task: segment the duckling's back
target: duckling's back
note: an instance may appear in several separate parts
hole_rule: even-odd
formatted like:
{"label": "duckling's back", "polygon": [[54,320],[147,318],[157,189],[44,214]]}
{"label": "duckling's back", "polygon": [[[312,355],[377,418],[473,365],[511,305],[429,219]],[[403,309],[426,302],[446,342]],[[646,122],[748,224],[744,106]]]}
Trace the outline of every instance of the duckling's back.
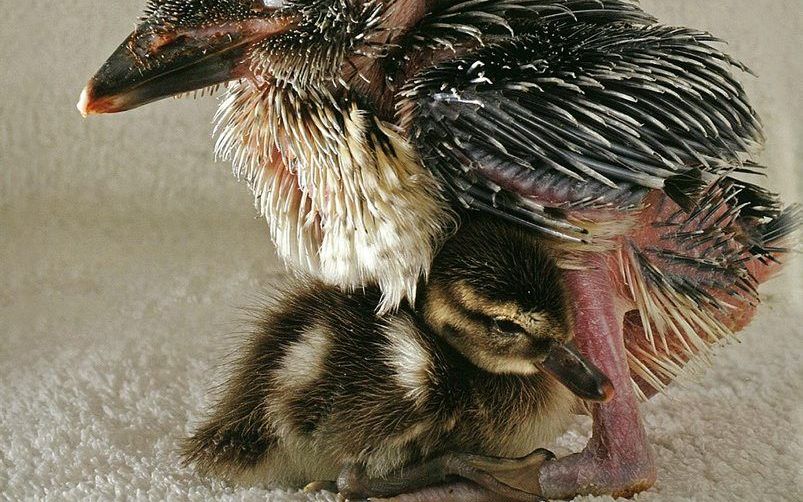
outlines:
{"label": "duckling's back", "polygon": [[381,297],[378,290],[370,289],[349,295],[315,282],[281,297],[259,320],[211,417],[186,442],[184,456],[202,471],[248,482],[277,482],[298,485],[314,480],[334,480],[345,463],[361,463],[370,475],[381,476],[410,463],[447,452],[462,452],[504,456],[520,456],[542,446],[557,434],[576,403],[569,392],[540,376],[491,375],[477,368],[439,338],[425,330],[409,307],[404,306],[396,313],[380,317],[374,313]]}

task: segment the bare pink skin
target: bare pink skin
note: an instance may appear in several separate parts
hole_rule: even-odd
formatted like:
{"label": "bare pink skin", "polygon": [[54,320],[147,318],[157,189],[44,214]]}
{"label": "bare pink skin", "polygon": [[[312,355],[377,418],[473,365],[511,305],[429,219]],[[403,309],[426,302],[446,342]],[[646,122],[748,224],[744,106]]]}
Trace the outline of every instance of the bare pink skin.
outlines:
{"label": "bare pink skin", "polygon": [[[610,402],[593,405],[593,433],[584,451],[544,464],[539,474],[543,496],[550,498],[570,498],[579,494],[610,494],[616,496],[629,496],[653,486],[656,478],[656,467],[639,413],[637,400],[631,385],[631,378],[624,346],[646,342],[641,322],[625,294],[624,278],[620,275],[612,257],[588,254],[586,270],[566,272],[566,282],[574,309],[575,340],[581,352],[603,371],[615,385],[615,396]],[[648,196],[633,233],[626,237],[642,249],[661,242],[661,231],[650,223],[665,220],[679,208],[663,194],[656,191]],[[731,298],[722,298],[738,307],[719,319],[730,329],[736,332],[744,328],[755,314],[757,305]],[[767,266],[754,259],[747,267],[759,283],[766,281],[780,265]],[[647,396],[657,393],[655,389],[641,382],[640,386]],[[711,291],[716,296],[723,297],[722,293]]]}
{"label": "bare pink skin", "polygon": [[639,413],[637,399],[633,392],[622,332],[625,304],[612,293],[617,289],[613,281],[614,276],[605,258],[599,255],[589,255],[588,270],[566,272],[566,285],[573,303],[575,330],[575,341],[580,351],[604,372],[614,385],[615,395],[609,402],[592,405],[593,433],[584,451],[544,464],[539,474],[543,496],[550,498],[570,498],[578,494],[610,494],[616,496],[629,496],[652,486],[656,478],[656,466]]}
{"label": "bare pink skin", "polygon": [[[651,192],[645,199],[643,207],[634,226],[634,231],[623,237],[639,248],[646,249],[656,245],[665,248],[679,249],[684,244],[676,239],[668,238],[660,227],[655,227],[652,223],[668,221],[680,208],[659,190]],[[735,333],[745,328],[756,314],[758,305],[735,297],[730,297],[715,289],[708,289],[711,295],[736,307],[717,315],[718,319],[730,330]],[[623,332],[625,347],[632,348],[638,345],[663,353],[664,349],[660,347],[652,348],[648,342],[637,311],[631,310],[625,314]],[[773,257],[778,261],[765,264],[756,259],[747,262],[746,267],[758,284],[765,282],[781,269],[784,254],[777,254]],[[686,353],[676,340],[669,339],[668,344],[672,358],[679,358],[685,362],[688,359]],[[616,271],[617,267],[611,265],[614,285],[622,298],[626,295],[625,279]],[[712,272],[703,272],[677,268],[672,271],[699,281]],[[634,379],[646,396],[650,397],[659,392],[634,374]],[[738,246],[739,235],[734,235],[733,241],[726,246]],[[713,217],[720,216],[726,209],[722,207],[713,213]],[[739,223],[743,226],[750,223],[742,219]],[[663,381],[668,385],[668,380]],[[688,248],[683,249],[688,252]]]}
{"label": "bare pink skin", "polygon": [[[612,256],[587,254],[586,270],[566,271],[566,282],[574,313],[575,341],[580,351],[607,375],[615,387],[614,398],[606,403],[592,405],[593,434],[583,451],[544,464],[539,473],[542,495],[549,498],[570,498],[580,494],[629,496],[653,486],[656,478],[656,466],[639,413],[637,399],[633,391],[625,347],[640,343],[647,343],[638,315],[626,294],[626,287]],[[664,195],[656,190],[648,196],[633,233],[624,237],[643,249],[662,241],[662,245],[668,245],[658,229],[651,222],[665,221],[679,208]],[[743,329],[755,314],[757,306],[746,301],[726,298],[719,291],[710,291],[714,295],[735,305],[736,309],[719,318],[733,332]],[[759,283],[764,282],[781,266],[777,264],[765,265],[754,259],[747,267]],[[640,386],[647,396],[655,394],[656,390],[640,381]]]}

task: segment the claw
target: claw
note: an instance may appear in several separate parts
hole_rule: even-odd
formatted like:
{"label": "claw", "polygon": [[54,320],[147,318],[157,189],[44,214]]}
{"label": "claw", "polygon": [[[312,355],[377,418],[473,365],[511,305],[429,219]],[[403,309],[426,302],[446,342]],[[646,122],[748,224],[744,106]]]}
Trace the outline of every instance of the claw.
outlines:
{"label": "claw", "polygon": [[337,493],[338,490],[336,481],[313,481],[304,486],[302,490],[305,493],[312,493],[322,491],[327,491]]}

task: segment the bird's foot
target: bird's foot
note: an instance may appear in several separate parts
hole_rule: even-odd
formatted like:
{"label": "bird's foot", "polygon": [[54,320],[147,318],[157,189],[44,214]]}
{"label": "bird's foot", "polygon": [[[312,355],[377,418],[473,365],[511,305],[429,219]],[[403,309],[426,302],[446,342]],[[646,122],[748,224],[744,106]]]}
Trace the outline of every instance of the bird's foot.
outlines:
{"label": "bird's foot", "polygon": [[614,497],[628,497],[652,487],[656,479],[656,467],[651,449],[646,447],[621,453],[602,447],[593,438],[583,451],[544,464],[540,469],[539,480],[543,496],[552,499],[569,499],[579,495],[610,495]]}
{"label": "bird's foot", "polygon": [[[540,468],[546,461],[554,459],[554,455],[547,450],[539,449],[524,457],[514,459],[465,454],[447,454],[419,465],[406,467],[385,478],[371,478],[366,476],[362,467],[353,465],[345,467],[338,480],[338,491],[348,500],[389,497],[398,502],[408,501],[463,500],[501,500],[534,502],[542,500],[538,472]],[[457,482],[457,480],[470,481],[475,485]]]}

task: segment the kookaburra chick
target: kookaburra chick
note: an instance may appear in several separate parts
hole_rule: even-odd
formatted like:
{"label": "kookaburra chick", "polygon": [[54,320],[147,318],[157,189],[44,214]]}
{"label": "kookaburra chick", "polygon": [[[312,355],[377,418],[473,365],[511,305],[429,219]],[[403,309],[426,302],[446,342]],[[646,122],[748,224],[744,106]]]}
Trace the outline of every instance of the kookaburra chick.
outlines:
{"label": "kookaburra chick", "polygon": [[777,196],[735,177],[760,169],[750,160],[762,142],[761,125],[733,71],[746,69],[718,49],[711,35],[689,29],[662,26],[627,0],[154,0],[141,23],[88,84],[78,106],[84,114],[124,111],[157,99],[228,82],[217,118],[218,150],[252,186],[281,256],[293,266],[343,290],[374,284],[382,291],[381,311],[390,310],[413,296],[437,249],[461,212],[480,211],[518,224],[557,245],[576,342],[581,352],[610,378],[617,392],[612,400],[594,407],[594,435],[583,452],[538,467],[541,491],[548,496],[570,496],[577,493],[631,493],[651,486],[656,473],[636,404],[637,397],[660,390],[688,360],[740,329],[752,318],[758,299],[755,287],[771,273],[786,236],[796,225],[796,209],[783,210]]}
{"label": "kookaburra chick", "polygon": [[394,496],[430,487],[431,501],[450,490],[466,491],[468,486],[429,487],[458,479],[473,481],[486,490],[490,499],[536,500],[538,482],[531,469],[552,456],[541,448],[562,431],[582,399],[602,401],[612,396],[610,382],[575,350],[560,269],[532,233],[514,225],[482,219],[465,225],[435,258],[429,283],[422,284],[416,310],[405,301],[397,312],[381,315],[376,312],[381,293],[375,286],[354,294],[312,280],[273,300],[273,305],[261,311],[255,332],[247,342],[212,414],[185,443],[184,457],[205,472],[240,481],[330,487],[351,498]]}

